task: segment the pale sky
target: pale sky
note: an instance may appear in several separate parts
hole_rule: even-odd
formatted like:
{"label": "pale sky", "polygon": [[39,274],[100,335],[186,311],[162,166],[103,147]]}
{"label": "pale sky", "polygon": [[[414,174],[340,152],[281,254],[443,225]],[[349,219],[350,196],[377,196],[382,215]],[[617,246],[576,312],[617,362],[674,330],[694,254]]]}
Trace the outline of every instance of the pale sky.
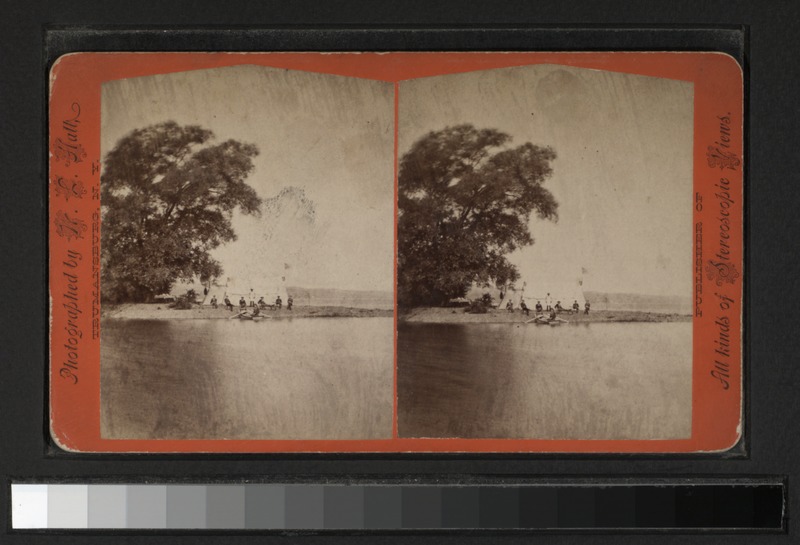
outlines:
{"label": "pale sky", "polygon": [[553,65],[536,65],[457,74],[405,81],[400,84],[400,154],[406,153],[414,142],[428,132],[463,123],[500,130],[512,136],[511,146],[529,143],[552,146],[557,153],[552,176],[545,184],[560,204],[558,224],[533,218],[529,225],[536,243],[508,257],[531,287],[580,277],[584,268],[584,290],[687,296],[691,295],[693,152],[693,85],[688,82]]}
{"label": "pale sky", "polygon": [[255,144],[260,150],[248,182],[265,201],[265,211],[260,219],[234,213],[233,227],[240,239],[217,249],[213,255],[223,264],[225,275],[241,280],[287,275],[286,284],[307,287],[392,291],[393,287],[394,186],[393,143],[394,102],[393,83],[257,66],[237,66],[121,80],[105,83],[102,90],[101,135],[103,156],[130,130],[169,120],[182,124],[197,124],[214,132],[217,144],[230,138]]}
{"label": "pale sky", "polygon": [[[693,89],[689,82],[551,65],[535,65],[408,80],[400,83],[400,155],[426,132],[465,122],[511,134],[513,147],[528,141],[555,148],[554,174],[545,184],[560,204],[558,224],[532,218],[530,228],[537,243],[510,256],[530,285],[584,276],[584,290],[687,296],[691,294]],[[246,279],[286,275],[288,285],[348,289],[393,290],[393,85],[385,82],[256,66],[239,66],[119,80],[102,85],[102,154],[131,130],[167,120],[200,125],[215,132],[217,143],[231,138],[256,144],[260,151],[248,182],[266,202],[261,219],[234,214],[234,227],[240,239],[213,252],[231,278]]]}

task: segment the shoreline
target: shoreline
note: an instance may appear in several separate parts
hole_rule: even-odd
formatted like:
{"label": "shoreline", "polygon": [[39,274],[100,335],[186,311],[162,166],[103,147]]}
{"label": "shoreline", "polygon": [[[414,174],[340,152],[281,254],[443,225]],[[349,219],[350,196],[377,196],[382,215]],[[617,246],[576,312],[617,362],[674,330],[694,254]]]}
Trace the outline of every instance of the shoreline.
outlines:
{"label": "shoreline", "polygon": [[[169,308],[167,304],[155,303],[127,303],[115,305],[107,304],[101,306],[101,319],[185,320],[190,319],[232,319],[239,311],[238,306],[231,312],[222,307],[216,309],[206,306],[182,310]],[[513,313],[503,309],[492,309],[484,314],[475,314],[465,313],[464,308],[440,307],[422,307],[398,311],[398,323],[470,323],[485,324],[508,323],[524,323],[536,316],[534,311],[529,316],[516,309]],[[692,315],[685,314],[622,310],[615,311],[599,310],[586,315],[582,311],[577,314],[566,312],[559,313],[559,318],[571,323],[643,323],[692,322]],[[394,317],[392,309],[372,309],[332,306],[296,306],[291,310],[264,310],[261,314],[273,319],[346,317],[351,318]]]}
{"label": "shoreline", "polygon": [[[514,312],[498,309],[492,309],[484,314],[474,314],[466,313],[463,308],[429,307],[423,307],[399,312],[398,322],[413,323],[523,323],[534,318],[536,314],[533,310],[528,317],[517,308]],[[591,312],[587,315],[581,311],[577,314],[562,311],[558,316],[570,323],[620,323],[643,322],[659,323],[666,322],[691,322],[693,317],[689,314],[662,313],[622,310],[617,311],[600,310]]]}
{"label": "shoreline", "polygon": [[[157,303],[126,303],[117,305],[107,304],[101,305],[101,319],[181,320],[192,319],[231,319],[238,314],[239,309],[237,305],[232,312],[227,310],[222,306],[216,309],[209,306],[199,306],[183,310],[169,308],[167,304]],[[284,309],[278,310],[262,310],[263,315],[274,319],[354,317],[392,317],[394,312],[390,309],[366,309],[350,307],[324,306],[296,306],[291,310]],[[248,313],[252,307],[248,307]]]}

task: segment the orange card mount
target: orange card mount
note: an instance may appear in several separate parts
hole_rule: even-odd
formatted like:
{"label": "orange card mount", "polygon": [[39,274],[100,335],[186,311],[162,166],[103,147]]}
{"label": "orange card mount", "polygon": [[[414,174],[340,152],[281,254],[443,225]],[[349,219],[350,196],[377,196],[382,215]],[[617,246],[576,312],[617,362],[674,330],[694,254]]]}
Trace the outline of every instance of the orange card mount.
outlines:
{"label": "orange card mount", "polygon": [[51,69],[49,112],[50,431],[56,446],[74,452],[227,453],[296,452],[725,453],[741,442],[743,425],[743,80],[738,62],[722,53],[604,53],[75,53],[59,58]]}

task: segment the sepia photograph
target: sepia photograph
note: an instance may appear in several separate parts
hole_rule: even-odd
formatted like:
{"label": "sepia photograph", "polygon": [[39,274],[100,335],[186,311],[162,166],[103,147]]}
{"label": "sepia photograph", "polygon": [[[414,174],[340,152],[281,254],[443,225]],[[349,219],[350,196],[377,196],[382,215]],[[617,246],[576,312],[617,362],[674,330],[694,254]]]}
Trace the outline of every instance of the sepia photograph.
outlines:
{"label": "sepia photograph", "polygon": [[100,425],[103,439],[384,439],[393,436],[394,86],[390,83],[334,75],[249,65],[240,65],[106,81],[101,87],[101,123],[102,309],[100,343]]}
{"label": "sepia photograph", "polygon": [[691,82],[599,70],[545,64],[476,71],[404,81],[399,84],[398,306],[398,433],[406,438],[645,440],[690,438],[692,431],[693,86]]}

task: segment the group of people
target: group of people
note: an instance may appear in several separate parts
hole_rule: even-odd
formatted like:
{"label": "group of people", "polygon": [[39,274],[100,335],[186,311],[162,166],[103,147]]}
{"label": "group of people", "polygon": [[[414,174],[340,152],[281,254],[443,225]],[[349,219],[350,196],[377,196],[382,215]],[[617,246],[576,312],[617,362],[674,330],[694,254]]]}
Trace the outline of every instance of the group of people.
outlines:
{"label": "group of people", "polygon": [[[271,306],[266,303],[263,296],[259,298],[257,303],[251,298],[249,306],[253,308],[253,315],[255,316],[260,314],[260,310],[265,310]],[[223,299],[226,310],[234,311],[234,306],[226,292]],[[271,308],[279,310],[283,308],[283,300],[279,294]],[[238,302],[240,311],[246,311],[248,304],[243,295]],[[286,304],[287,310],[292,310],[293,306],[293,300],[292,296],[288,296]],[[210,303],[213,308],[218,308],[219,304],[216,296],[212,296]]]}
{"label": "group of people", "polygon": [[[278,295],[273,305],[268,305],[265,300],[263,296],[259,298],[258,302],[254,305],[253,305],[251,301],[251,306],[259,307],[257,308],[265,309],[269,307],[280,310],[283,306],[283,301],[280,295]],[[288,296],[287,303],[287,310],[292,310],[293,304],[293,298],[290,296]]]}
{"label": "group of people", "polygon": [[[567,310],[562,306],[560,301],[557,301],[555,305],[551,305],[548,298],[546,309],[538,300],[535,306],[535,311],[537,315],[541,314],[546,310],[553,319],[557,314]],[[529,317],[530,311],[523,298],[520,302],[520,311]],[[572,307],[568,312],[576,314],[580,312],[580,306],[577,300],[574,300]],[[514,312],[514,307],[513,303],[510,299],[506,305],[507,312]],[[586,300],[584,307],[584,314],[588,315],[590,310],[590,303]]]}

